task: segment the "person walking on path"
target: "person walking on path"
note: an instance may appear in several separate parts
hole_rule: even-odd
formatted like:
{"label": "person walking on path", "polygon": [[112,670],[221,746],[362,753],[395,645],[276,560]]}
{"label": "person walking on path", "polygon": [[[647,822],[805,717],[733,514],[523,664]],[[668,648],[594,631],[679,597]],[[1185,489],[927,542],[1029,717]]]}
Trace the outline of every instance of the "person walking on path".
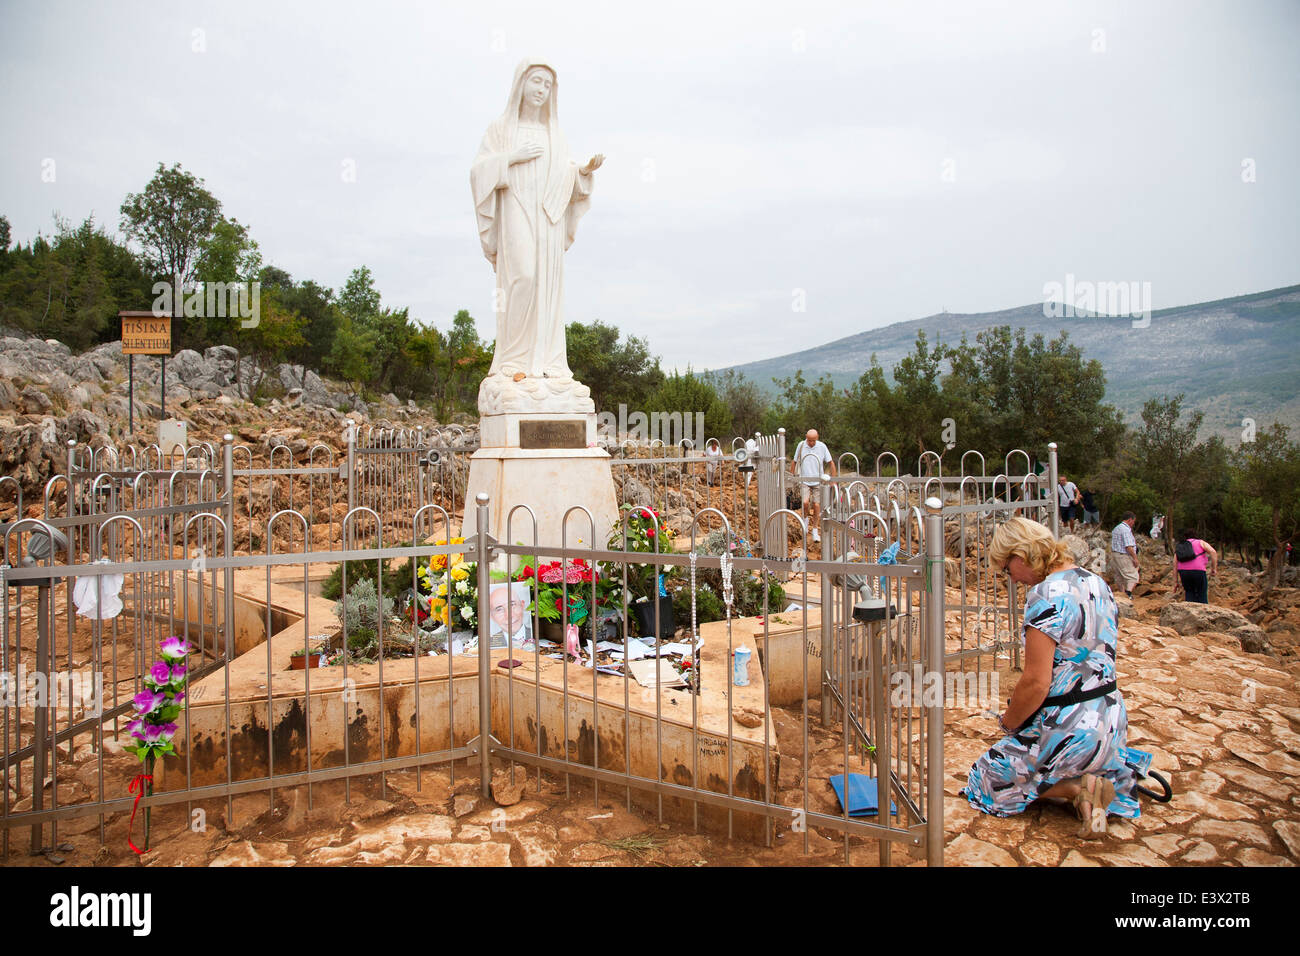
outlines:
{"label": "person walking on path", "polygon": [[1131,598],[1133,589],[1139,581],[1139,572],[1136,542],[1132,530],[1136,522],[1136,514],[1129,510],[1111,532],[1110,567],[1113,586],[1122,588],[1126,596]]}
{"label": "person walking on path", "polygon": [[825,443],[821,442],[816,429],[808,429],[805,443],[800,443],[795,452],[791,473],[800,477],[801,507],[810,517],[810,537],[813,542],[819,542],[820,500],[815,490],[820,483],[822,473],[836,474],[835,464]]}
{"label": "person walking on path", "polygon": [[720,479],[720,468],[723,455],[717,440],[712,438],[706,443],[705,451],[706,465],[706,481],[708,485],[716,485]]}
{"label": "person walking on path", "polygon": [[1096,503],[1093,490],[1083,490],[1081,494],[1081,506],[1083,510],[1082,521],[1084,525],[1091,524],[1096,525],[1100,525],[1100,516],[1098,507]]}
{"label": "person walking on path", "polygon": [[1186,529],[1177,536],[1175,548],[1175,565],[1187,602],[1208,604],[1208,576],[1217,575],[1218,556],[1217,551],[1204,540],[1192,537]]}
{"label": "person walking on path", "polygon": [[1072,482],[1067,480],[1066,476],[1059,475],[1057,493],[1060,522],[1073,534],[1076,516],[1082,499],[1078,487]]}

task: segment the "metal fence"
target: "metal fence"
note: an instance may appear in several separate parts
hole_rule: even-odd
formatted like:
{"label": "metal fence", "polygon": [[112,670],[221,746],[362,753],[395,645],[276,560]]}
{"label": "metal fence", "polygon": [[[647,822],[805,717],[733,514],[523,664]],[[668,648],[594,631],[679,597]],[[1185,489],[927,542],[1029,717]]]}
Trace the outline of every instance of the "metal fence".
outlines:
{"label": "metal fence", "polygon": [[[879,701],[888,658],[871,651],[867,633],[846,614],[827,613],[816,623],[808,604],[809,582],[854,572],[885,576],[927,622],[942,622],[943,560],[892,566],[732,557],[736,535],[724,513],[711,508],[695,514],[688,532],[693,544],[709,531],[722,532],[722,554],[648,554],[538,542],[527,507],[513,508],[508,527],[463,543],[405,544],[449,515],[430,502],[403,520],[357,503],[340,520],[341,546],[318,547],[307,512],[281,508],[262,525],[263,554],[234,554],[242,518],[235,505],[240,476],[230,441],[221,451],[221,479],[199,479],[193,500],[159,499],[140,493],[168,485],[148,471],[120,484],[130,493],[62,519],[60,527],[86,539],[66,562],[55,552],[30,563],[33,540],[58,534],[53,522],[25,521],[7,528],[0,588],[5,673],[40,673],[53,682],[61,668],[103,675],[106,690],[95,703],[75,694],[53,707],[23,709],[6,697],[3,730],[3,853],[9,855],[11,830],[30,826],[32,851],[57,843],[60,821],[97,816],[102,840],[112,815],[132,809],[129,775],[109,744],[122,732],[161,637],[180,632],[198,645],[175,757],[163,760],[158,789],[141,807],[196,806],[254,793],[305,785],[309,806],[317,783],[392,772],[477,758],[482,792],[489,793],[491,761],[589,781],[595,791],[621,789],[629,806],[649,800],[655,813],[772,843],[776,824],[808,837],[809,827],[842,835],[847,860],[855,837],[880,841],[883,863],[895,841],[923,850],[932,864],[942,861],[942,702],[918,715],[928,730],[917,736],[894,719],[852,727],[861,695]],[[798,610],[785,613],[786,633],[777,634],[765,586],[762,631],[735,632],[736,619],[697,628],[693,617],[685,636],[705,689],[699,694],[632,681],[629,666],[616,676],[544,654],[541,645],[492,647],[492,567],[508,573],[539,549],[562,560],[584,559],[623,579],[647,565],[685,577],[715,571],[723,580],[787,578]],[[348,581],[338,616],[307,589],[310,564],[372,562],[381,591],[385,574],[418,574],[418,564],[460,552],[475,560],[478,592],[477,654],[426,656],[419,634],[404,635],[382,613],[377,621],[376,660],[289,671],[292,653],[324,638],[350,643]],[[748,689],[731,680],[734,649],[753,642],[770,671],[784,643],[804,684],[797,701],[784,705],[800,743],[778,747],[770,680]],[[876,820],[853,816],[810,780],[831,770],[885,777],[892,804]],[[108,622],[78,618],[58,595],[88,584],[101,597],[114,589],[121,574],[122,614]],[[808,702],[826,678],[851,695],[837,715],[824,710],[820,726]],[[782,786],[781,761],[796,761],[802,784]],[[933,661],[943,632],[931,630],[919,659]],[[810,747],[813,732],[842,736],[830,750]],[[768,519],[807,531],[797,515],[783,509]],[[931,542],[941,540],[941,517],[925,517]],[[629,608],[622,606],[619,633],[626,655]],[[829,633],[825,663],[811,637]],[[487,528],[488,502],[480,495],[478,519]],[[94,478],[91,499],[112,480]],[[355,546],[371,534],[378,549]],[[758,726],[736,721],[758,713]]]}
{"label": "metal fence", "polygon": [[[689,552],[631,555],[616,549],[538,541],[529,508],[515,506],[506,525],[463,544],[448,543],[472,448],[453,432],[349,428],[339,461],[327,446],[269,451],[264,467],[244,445],[194,446],[182,457],[149,450],[69,448],[68,473],[49,479],[42,516],[5,527],[0,602],[4,622],[3,853],[9,854],[11,830],[31,826],[33,850],[56,842],[60,820],[98,815],[102,839],[109,816],[132,808],[126,779],[104,743],[121,735],[161,637],[186,633],[197,648],[178,750],[146,807],[233,800],[234,795],[306,785],[367,775],[449,765],[473,757],[486,795],[494,758],[513,771],[520,766],[623,791],[629,806],[648,798],[660,819],[673,815],[771,843],[776,826],[840,834],[849,860],[853,839],[877,840],[884,865],[899,842],[942,862],[943,701],[896,693],[901,678],[1018,663],[1016,591],[990,574],[985,554],[994,527],[1012,513],[1054,522],[1055,445],[1042,478],[1024,451],[1012,451],[992,477],[978,451],[961,456],[960,474],[945,476],[938,455],[923,455],[910,476],[886,453],[864,477],[854,456],[840,456],[840,474],[816,488],[823,507],[821,557],[810,559],[807,524],[785,505],[785,435],[758,436],[746,455],[708,453],[689,447],[619,448],[612,463],[621,486],[677,509]],[[699,573],[786,580],[792,611],[763,605],[762,626],[708,625],[703,696],[654,688],[545,654],[540,646],[492,648],[491,569],[512,574],[525,554],[596,563],[623,580],[648,564],[694,582]],[[419,564],[461,552],[477,560],[478,653],[426,656],[420,633],[376,622],[375,659],[323,670],[288,671],[291,653],[323,638],[349,645],[349,569],[370,564],[377,582],[400,572],[416,590]],[[860,818],[826,796],[830,771],[877,780],[881,814]],[[23,670],[53,690],[62,676],[85,675],[103,681],[92,707],[83,685],[38,705],[24,698]],[[101,605],[120,574],[124,609],[108,622],[77,617],[73,591],[90,587]],[[731,682],[732,651],[752,641],[766,671],[760,689],[746,690]],[[344,563],[342,614],[310,592],[312,567]],[[774,670],[782,659],[797,688],[791,700],[773,702]],[[776,744],[776,710],[795,730],[798,746]],[[721,555],[696,553],[697,543],[711,530],[722,535]],[[616,643],[630,634],[627,606],[622,607]],[[735,723],[745,708],[760,715],[756,728]],[[693,596],[688,645],[698,637]],[[487,528],[487,501],[480,495],[477,518]],[[945,611],[960,625],[945,635]]]}

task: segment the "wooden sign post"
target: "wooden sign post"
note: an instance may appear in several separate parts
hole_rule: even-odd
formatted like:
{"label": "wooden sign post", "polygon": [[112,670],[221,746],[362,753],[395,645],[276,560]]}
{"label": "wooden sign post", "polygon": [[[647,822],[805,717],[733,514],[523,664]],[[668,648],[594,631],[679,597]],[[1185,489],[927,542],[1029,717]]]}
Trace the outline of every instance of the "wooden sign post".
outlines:
{"label": "wooden sign post", "polygon": [[135,354],[155,354],[161,356],[160,401],[162,416],[165,420],[165,382],[166,358],[171,352],[171,331],[172,317],[168,315],[159,316],[149,311],[120,311],[119,316],[122,323],[121,341],[123,354],[128,355],[128,381],[129,431],[134,432],[134,387],[133,364]]}

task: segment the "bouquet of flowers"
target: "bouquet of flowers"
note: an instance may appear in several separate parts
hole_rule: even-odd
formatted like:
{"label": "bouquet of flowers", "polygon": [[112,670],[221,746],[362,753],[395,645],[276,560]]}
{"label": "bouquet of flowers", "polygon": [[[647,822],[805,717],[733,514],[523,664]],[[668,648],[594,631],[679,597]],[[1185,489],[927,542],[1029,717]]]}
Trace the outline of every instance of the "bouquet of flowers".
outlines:
{"label": "bouquet of flowers", "polygon": [[[178,636],[169,636],[159,644],[161,658],[154,663],[143,680],[146,689],[134,696],[135,717],[128,725],[128,732],[138,742],[123,749],[135,753],[145,767],[145,771],[137,776],[130,787],[131,792],[140,791],[141,795],[149,795],[153,793],[152,780],[154,767],[158,757],[175,753],[174,736],[178,729],[177,720],[183,708],[188,678],[187,657],[191,650],[189,642]],[[146,806],[144,849],[148,850],[151,809]]]}
{"label": "bouquet of flowers", "polygon": [[[534,606],[529,608],[529,614],[535,610],[541,621],[560,621],[563,617],[567,623],[581,625],[588,617],[592,582],[600,572],[582,558],[563,562],[554,561],[538,565],[535,558],[525,557],[513,580],[534,582]],[[565,584],[568,585],[568,609],[564,605]]]}
{"label": "bouquet of flowers", "polygon": [[[450,555],[433,555],[427,564],[419,566],[417,570],[417,587],[421,594],[428,595],[432,593],[435,577],[451,568],[464,563],[464,555],[460,553],[454,553]],[[445,544],[456,545],[464,543],[464,537],[457,537],[449,540]]]}
{"label": "bouquet of flowers", "polygon": [[[478,623],[477,563],[465,562],[463,553],[448,556],[434,555],[427,566],[417,572],[421,592],[429,595],[429,616],[435,621],[446,625],[449,631],[462,630],[477,630]],[[463,539],[454,539],[452,543],[463,543]]]}
{"label": "bouquet of flowers", "polygon": [[[657,510],[636,505],[624,504],[621,510],[624,516],[624,522],[613,529],[608,544],[609,550],[643,553],[670,553],[673,549],[672,542],[675,535]],[[628,586],[633,598],[648,600],[660,593],[657,570],[657,566],[650,564],[628,564]],[[626,547],[624,543],[624,524],[626,528]]]}

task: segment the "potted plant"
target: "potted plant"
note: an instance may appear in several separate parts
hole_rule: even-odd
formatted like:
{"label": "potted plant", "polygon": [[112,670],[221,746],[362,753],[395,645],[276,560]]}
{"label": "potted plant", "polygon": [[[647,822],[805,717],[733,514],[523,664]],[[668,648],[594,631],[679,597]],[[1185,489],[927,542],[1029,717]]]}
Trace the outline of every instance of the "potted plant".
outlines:
{"label": "potted plant", "polygon": [[529,614],[535,613],[540,622],[540,637],[558,643],[563,641],[565,625],[574,624],[590,632],[592,585],[596,581],[598,600],[601,592],[598,569],[582,559],[575,559],[537,564],[536,559],[528,555],[523,561],[514,579],[531,583],[534,588],[534,600],[528,610]]}
{"label": "potted plant", "polygon": [[290,664],[290,670],[300,670],[319,667],[323,653],[322,649],[305,647],[294,650],[291,655]]}
{"label": "potted plant", "polygon": [[[665,568],[662,572],[656,564],[629,564],[627,566],[627,600],[640,635],[655,635],[655,613],[658,606],[658,638],[671,638],[675,630],[672,601],[666,590],[664,578],[672,574],[672,568]],[[622,507],[623,521],[612,531],[608,545],[609,550],[654,554],[671,552],[673,533],[663,521],[661,513],[653,509],[625,503]]]}

